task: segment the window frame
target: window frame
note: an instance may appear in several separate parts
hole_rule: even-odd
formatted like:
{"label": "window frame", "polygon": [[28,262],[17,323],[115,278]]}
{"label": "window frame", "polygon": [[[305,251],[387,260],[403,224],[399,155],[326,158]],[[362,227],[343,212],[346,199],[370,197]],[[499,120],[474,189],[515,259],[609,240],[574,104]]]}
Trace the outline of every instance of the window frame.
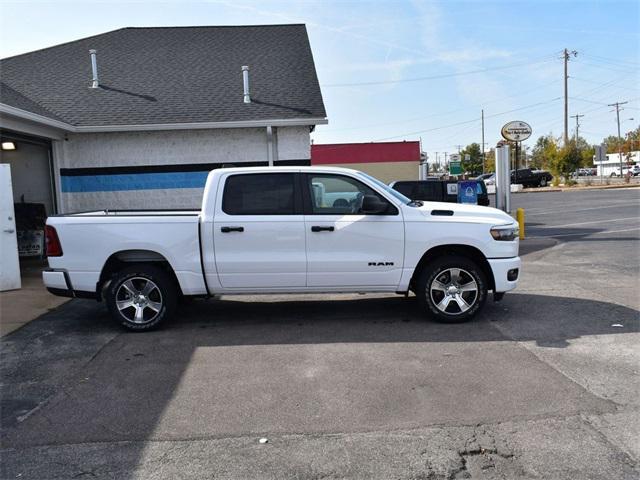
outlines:
{"label": "window frame", "polygon": [[[228,216],[258,216],[262,217],[273,216],[286,216],[303,215],[303,207],[302,192],[300,186],[300,182],[298,178],[299,174],[296,172],[287,172],[275,171],[273,172],[264,172],[236,173],[230,174],[224,178],[224,184],[222,187],[220,209],[221,212]],[[225,210],[225,205],[226,191],[228,187],[229,180],[235,177],[258,176],[263,176],[266,175],[289,175],[292,177],[293,191],[293,211],[290,213],[230,213]]]}
{"label": "window frame", "polygon": [[[300,174],[300,183],[302,188],[304,212],[305,215],[320,216],[363,216],[395,216],[399,215],[399,210],[394,203],[376,189],[360,179],[350,175],[328,172],[307,173],[307,172]],[[331,177],[343,177],[364,185],[374,192],[390,206],[385,213],[337,213],[327,212],[325,213],[313,211],[312,194],[310,186],[311,179],[318,176]]]}

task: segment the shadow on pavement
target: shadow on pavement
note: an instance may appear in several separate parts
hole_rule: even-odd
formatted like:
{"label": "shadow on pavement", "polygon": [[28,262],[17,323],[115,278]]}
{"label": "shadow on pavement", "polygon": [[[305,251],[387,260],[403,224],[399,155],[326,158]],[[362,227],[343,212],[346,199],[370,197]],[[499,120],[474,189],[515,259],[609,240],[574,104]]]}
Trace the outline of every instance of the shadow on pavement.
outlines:
{"label": "shadow on pavement", "polygon": [[[391,296],[335,297],[329,300],[265,297],[265,302],[230,296],[216,301],[193,301],[182,306],[175,321],[156,333],[127,333],[111,323],[102,305],[77,299],[2,339],[2,448],[28,448],[43,445],[245,435],[260,432],[340,431],[409,427],[450,422],[496,421],[511,416],[552,414],[571,415],[579,410],[607,412],[611,404],[588,393],[512,342],[529,341],[551,348],[563,348],[582,336],[639,332],[639,312],[622,306],[598,301],[538,295],[510,294],[500,303],[489,303],[480,318],[468,324],[446,325],[426,321],[417,311],[416,299]],[[94,467],[115,478],[130,478],[144,452],[143,443],[132,443],[125,456]],[[26,466],[13,464],[3,466],[2,478]],[[461,398],[454,386],[463,386],[467,394]],[[494,321],[505,326],[506,335],[495,327]],[[74,459],[83,469],[82,458]]]}

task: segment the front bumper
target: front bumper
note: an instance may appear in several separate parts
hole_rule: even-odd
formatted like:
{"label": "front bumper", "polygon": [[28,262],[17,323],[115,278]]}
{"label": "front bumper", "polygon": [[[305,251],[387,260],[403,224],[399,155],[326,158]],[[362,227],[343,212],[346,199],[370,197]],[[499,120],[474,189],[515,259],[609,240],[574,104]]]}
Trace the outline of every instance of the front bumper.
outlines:
{"label": "front bumper", "polygon": [[[500,293],[506,292],[515,289],[521,272],[521,261],[520,257],[513,257],[511,258],[487,259],[493,272],[495,287],[494,291]],[[517,274],[513,280],[509,279],[514,277],[514,272],[517,268]]]}

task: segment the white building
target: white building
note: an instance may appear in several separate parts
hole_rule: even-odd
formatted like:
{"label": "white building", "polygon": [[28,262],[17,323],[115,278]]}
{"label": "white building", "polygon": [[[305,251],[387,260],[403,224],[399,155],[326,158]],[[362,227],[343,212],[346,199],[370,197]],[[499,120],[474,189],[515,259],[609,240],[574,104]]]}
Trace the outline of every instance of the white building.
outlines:
{"label": "white building", "polygon": [[44,204],[47,215],[90,209],[199,208],[207,171],[227,165],[310,165],[310,131],[327,120],[305,25],[274,25],[268,26],[212,27],[127,28],[0,60],[0,133],[3,145],[0,161],[11,165],[14,202]]}
{"label": "white building", "polygon": [[[616,153],[606,155],[607,159],[603,162],[598,162],[594,157],[594,163],[597,168],[597,172],[598,176],[620,176],[620,155]],[[622,155],[622,160],[623,170],[625,166],[630,166],[636,164],[640,164],[640,151],[633,151],[628,154],[624,153]],[[622,174],[626,173],[625,169]]]}

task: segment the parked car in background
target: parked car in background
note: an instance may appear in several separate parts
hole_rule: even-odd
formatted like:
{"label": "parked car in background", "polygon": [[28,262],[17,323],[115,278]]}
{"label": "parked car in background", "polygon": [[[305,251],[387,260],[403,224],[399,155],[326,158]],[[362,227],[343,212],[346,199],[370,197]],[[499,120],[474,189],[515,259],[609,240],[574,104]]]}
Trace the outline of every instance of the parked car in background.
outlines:
{"label": "parked car in background", "polygon": [[523,169],[511,170],[511,184],[521,184],[525,187],[545,187],[554,178],[548,171],[542,170],[534,170],[527,168]]}
{"label": "parked car in background", "polygon": [[640,165],[633,165],[629,170],[632,175],[635,176],[639,176],[640,174]]}
{"label": "parked car in background", "polygon": [[[442,181],[436,180],[424,180],[422,181],[396,181],[391,183],[390,187],[406,196],[412,200],[458,203],[457,181],[453,180]],[[489,206],[490,203],[486,186],[483,181],[476,181],[476,190],[478,205]],[[455,189],[450,186],[455,184]]]}
{"label": "parked car in background", "polygon": [[576,178],[576,177],[585,176],[590,176],[594,175],[593,170],[590,168],[580,168],[576,171],[571,173],[571,177]]}
{"label": "parked car in background", "polygon": [[481,310],[491,290],[496,301],[516,287],[520,268],[518,223],[509,215],[497,209],[472,205],[414,201],[365,173],[337,167],[252,167],[215,169],[208,174],[200,211],[119,211],[107,210],[52,216],[46,222],[47,254],[50,268],[43,272],[44,284],[52,294],[104,300],[114,320],[133,331],[148,331],[172,317],[180,297],[225,294],[253,294],[367,292],[415,292],[422,313],[444,322],[459,322],[471,319]]}
{"label": "parked car in background", "polygon": [[610,177],[617,177],[622,175],[623,176],[628,174],[635,175],[631,169],[634,167],[624,166],[622,168],[622,174],[620,168],[621,167],[617,167],[610,173]]}
{"label": "parked car in background", "polygon": [[484,182],[485,186],[488,185],[495,185],[495,173],[486,173],[476,177],[476,180],[481,180]]}

